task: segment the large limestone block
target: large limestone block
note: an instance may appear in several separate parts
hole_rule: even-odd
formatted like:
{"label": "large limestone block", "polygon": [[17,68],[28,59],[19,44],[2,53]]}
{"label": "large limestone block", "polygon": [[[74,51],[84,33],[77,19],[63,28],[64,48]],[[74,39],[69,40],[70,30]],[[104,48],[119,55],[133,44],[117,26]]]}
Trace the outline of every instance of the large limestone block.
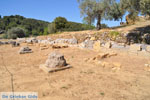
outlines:
{"label": "large limestone block", "polygon": [[101,42],[100,41],[96,41],[93,46],[93,49],[97,51],[100,51],[101,47]]}
{"label": "large limestone block", "polygon": [[150,52],[150,45],[146,47],[146,51]]}
{"label": "large limestone block", "polygon": [[138,44],[132,44],[134,45],[130,45],[130,51],[136,51],[134,52],[141,51],[142,51],[142,45]]}
{"label": "large limestone block", "polygon": [[109,49],[110,48],[112,47],[112,43],[111,42],[107,42],[104,46],[104,47]]}

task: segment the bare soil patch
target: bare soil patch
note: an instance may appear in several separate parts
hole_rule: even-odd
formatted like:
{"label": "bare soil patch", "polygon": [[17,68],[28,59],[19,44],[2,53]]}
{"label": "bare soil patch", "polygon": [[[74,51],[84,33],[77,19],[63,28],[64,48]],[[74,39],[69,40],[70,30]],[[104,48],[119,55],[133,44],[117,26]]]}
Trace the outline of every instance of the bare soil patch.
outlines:
{"label": "bare soil patch", "polygon": [[[121,69],[118,71],[113,71],[110,66],[103,67],[100,65],[90,62],[86,62],[85,59],[94,57],[100,53],[91,50],[81,49],[72,47],[60,49],[56,50],[63,54],[64,54],[66,60],[68,64],[70,64],[73,68],[53,73],[47,74],[40,69],[39,70],[39,65],[45,63],[46,60],[49,54],[55,50],[50,48],[45,50],[40,50],[40,47],[35,45],[29,46],[33,51],[33,53],[26,54],[20,55],[18,52],[20,47],[11,48],[11,45],[2,45],[0,48],[0,52],[4,58],[4,62],[0,59],[0,92],[5,91],[11,91],[11,83],[9,74],[7,73],[3,63],[4,63],[13,74],[14,76],[14,90],[17,92],[38,92],[39,96],[39,100],[149,100],[150,96],[150,72],[144,70],[144,64],[148,63],[149,59],[148,57],[133,55],[126,52],[118,52],[117,56],[112,57],[104,59],[104,61],[109,62],[117,62],[121,63]],[[26,44],[21,44],[22,47]]]}

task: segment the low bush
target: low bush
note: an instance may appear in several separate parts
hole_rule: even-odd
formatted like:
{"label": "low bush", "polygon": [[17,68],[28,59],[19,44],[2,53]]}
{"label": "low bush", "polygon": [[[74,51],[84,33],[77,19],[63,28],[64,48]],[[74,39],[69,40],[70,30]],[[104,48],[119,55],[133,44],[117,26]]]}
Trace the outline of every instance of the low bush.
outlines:
{"label": "low bush", "polygon": [[21,38],[26,36],[25,33],[24,29],[17,27],[16,27],[9,29],[7,32],[7,38],[10,39],[15,39],[18,38],[16,37]]}
{"label": "low bush", "polygon": [[111,31],[109,34],[110,37],[114,39],[117,39],[115,38],[121,34],[117,31]]}

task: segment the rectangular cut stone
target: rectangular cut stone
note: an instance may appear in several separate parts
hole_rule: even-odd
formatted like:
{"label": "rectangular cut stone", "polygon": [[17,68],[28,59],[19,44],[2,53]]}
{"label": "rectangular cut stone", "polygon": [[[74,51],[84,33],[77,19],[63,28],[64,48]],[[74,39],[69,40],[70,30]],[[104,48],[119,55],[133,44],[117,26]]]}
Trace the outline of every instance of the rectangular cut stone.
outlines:
{"label": "rectangular cut stone", "polygon": [[150,52],[150,45],[146,47],[146,51]]}
{"label": "rectangular cut stone", "polygon": [[112,46],[111,42],[107,42],[104,46],[104,47],[109,49],[109,48],[113,47]]}
{"label": "rectangular cut stone", "polygon": [[134,44],[130,46],[130,51],[142,51],[142,45],[138,44]]}
{"label": "rectangular cut stone", "polygon": [[73,66],[68,65],[63,67],[49,68],[47,67],[43,64],[42,66],[41,64],[39,68],[43,70],[44,72],[49,73],[63,70],[71,68]]}
{"label": "rectangular cut stone", "polygon": [[101,47],[101,42],[100,41],[96,41],[93,46],[93,49],[97,51],[100,51]]}

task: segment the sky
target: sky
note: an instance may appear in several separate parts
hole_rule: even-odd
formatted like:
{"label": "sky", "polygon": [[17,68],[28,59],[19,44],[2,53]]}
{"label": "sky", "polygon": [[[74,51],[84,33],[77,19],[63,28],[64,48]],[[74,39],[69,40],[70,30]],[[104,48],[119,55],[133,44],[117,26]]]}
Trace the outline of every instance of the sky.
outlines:
{"label": "sky", "polygon": [[[52,22],[55,18],[59,16],[64,17],[69,21],[77,22],[81,23],[83,22],[81,17],[80,14],[79,3],[78,5],[77,0],[0,0],[0,15],[3,16],[15,15],[19,15],[23,16],[27,18],[32,18],[40,20],[49,21],[47,22]],[[104,23],[108,25],[110,27],[114,26],[118,26],[120,23],[120,21],[107,21],[103,20],[102,23]]]}

